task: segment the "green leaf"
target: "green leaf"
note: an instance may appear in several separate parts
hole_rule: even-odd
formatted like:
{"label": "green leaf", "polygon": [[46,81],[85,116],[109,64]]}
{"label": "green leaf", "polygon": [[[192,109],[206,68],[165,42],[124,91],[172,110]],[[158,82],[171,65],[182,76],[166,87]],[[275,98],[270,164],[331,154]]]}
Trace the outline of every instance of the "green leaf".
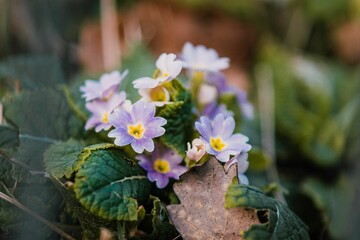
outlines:
{"label": "green leaf", "polygon": [[149,235],[147,239],[162,240],[173,239],[178,236],[180,235],[173,224],[171,223],[165,204],[161,202],[159,198],[151,196],[151,198],[150,198],[153,202],[153,208],[150,215],[152,219],[152,223],[153,229],[152,233]]}
{"label": "green leaf", "polygon": [[190,141],[190,137],[192,133],[193,124],[192,105],[190,92],[186,90],[183,86],[178,80],[174,79],[173,81],[166,86],[170,93],[173,98],[174,103],[165,105],[159,112],[158,116],[165,118],[167,120],[167,124],[164,127],[166,131],[164,135],[160,137],[160,140],[168,147],[174,148],[177,152],[183,156],[185,156],[186,143]]}
{"label": "green leaf", "polygon": [[[4,85],[4,89],[13,90],[17,88],[31,90],[39,89],[45,87],[53,87],[58,84],[62,84],[65,83],[63,74],[60,65],[61,67],[60,63],[55,57],[43,55],[45,56],[25,56],[11,57],[0,63],[0,84]],[[16,85],[16,81],[18,81],[19,85]]]}
{"label": "green leaf", "polygon": [[52,181],[62,196],[66,203],[67,208],[67,215],[74,215],[79,222],[82,228],[83,232],[83,237],[86,239],[99,239],[100,235],[100,229],[104,227],[108,229],[112,227],[113,222],[104,219],[94,215],[83,207],[78,201],[72,188],[66,188],[64,185],[57,181]]}
{"label": "green leaf", "polygon": [[277,200],[266,196],[265,194],[255,187],[244,185],[236,185],[234,184],[229,186],[228,190],[225,196],[225,208],[235,208],[239,207],[254,208],[262,224],[258,225],[252,225],[250,229],[244,233],[244,239],[310,239],[308,233],[308,227],[302,222],[300,218],[283,204]]}
{"label": "green leaf", "polygon": [[57,90],[42,89],[29,92],[25,91],[6,99],[4,103],[4,115],[7,121],[16,126],[19,130],[20,147],[14,157],[37,169],[43,169],[43,153],[51,144],[55,143],[59,140],[66,140],[71,137],[78,137],[83,131],[83,122],[73,114],[66,101],[62,92]]}
{"label": "green leaf", "polygon": [[120,220],[133,221],[137,220],[139,204],[144,203],[148,198],[150,190],[150,183],[146,176],[146,172],[124,153],[120,149],[114,148],[101,148],[94,150],[90,150],[90,155],[88,151],[79,157],[84,159],[84,163],[76,174],[74,188],[77,198],[84,207],[94,214],[108,220]]}
{"label": "green leaf", "polygon": [[11,158],[14,154],[14,152],[19,145],[19,141],[18,132],[16,129],[9,126],[4,125],[0,125],[0,180],[5,186],[9,187],[14,185],[15,181],[19,181],[22,177],[22,172],[19,167],[10,162],[7,158]]}
{"label": "green leaf", "polygon": [[0,148],[2,149],[6,149],[10,148],[11,149],[15,148],[19,146],[19,141],[18,134],[19,134],[17,130],[9,126],[4,125],[0,125]]}
{"label": "green leaf", "polygon": [[44,156],[45,169],[51,175],[57,178],[61,178],[65,175],[69,179],[73,173],[78,170],[82,162],[82,159],[78,157],[82,150],[84,146],[83,144],[77,141],[73,140],[68,140],[70,141],[56,143],[52,145],[45,151]]}
{"label": "green leaf", "polygon": [[50,89],[43,89],[30,92],[26,91],[7,99],[4,103],[4,115],[6,120],[18,127],[21,134],[31,135],[40,138],[46,141],[53,139],[58,140],[66,140],[71,137],[79,135],[82,130],[82,122],[73,114],[66,101],[61,91]]}
{"label": "green leaf", "polygon": [[357,203],[356,198],[356,188],[354,182],[352,182],[349,176],[341,175],[337,181],[333,184],[326,183],[314,178],[310,178],[305,181],[302,186],[303,192],[312,199],[318,209],[323,212],[323,219],[331,235],[336,239],[357,239],[360,233],[360,231],[358,227],[360,223],[360,218],[358,212],[358,208],[353,204]]}

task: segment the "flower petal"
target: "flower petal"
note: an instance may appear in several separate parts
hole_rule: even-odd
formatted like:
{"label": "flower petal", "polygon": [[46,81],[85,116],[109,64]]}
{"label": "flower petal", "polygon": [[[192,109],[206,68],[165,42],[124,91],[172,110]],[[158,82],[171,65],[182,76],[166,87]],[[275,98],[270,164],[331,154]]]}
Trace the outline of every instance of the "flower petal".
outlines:
{"label": "flower petal", "polygon": [[152,88],[156,87],[159,83],[159,80],[148,77],[143,77],[138,79],[137,78],[134,82],[133,80],[134,88],[140,89],[143,88]]}
{"label": "flower petal", "polygon": [[235,121],[233,117],[227,117],[224,122],[223,125],[223,129],[222,136],[224,139],[228,139],[232,134],[235,128]]}

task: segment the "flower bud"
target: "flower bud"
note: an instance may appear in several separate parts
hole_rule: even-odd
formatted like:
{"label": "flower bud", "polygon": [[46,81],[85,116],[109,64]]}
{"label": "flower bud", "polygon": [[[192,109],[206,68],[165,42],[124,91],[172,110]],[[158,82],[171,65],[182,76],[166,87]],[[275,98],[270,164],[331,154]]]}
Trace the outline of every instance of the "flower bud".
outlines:
{"label": "flower bud", "polygon": [[197,138],[192,141],[192,148],[189,142],[187,145],[188,149],[186,155],[189,159],[197,162],[198,161],[204,156],[205,152],[205,142],[198,138]]}

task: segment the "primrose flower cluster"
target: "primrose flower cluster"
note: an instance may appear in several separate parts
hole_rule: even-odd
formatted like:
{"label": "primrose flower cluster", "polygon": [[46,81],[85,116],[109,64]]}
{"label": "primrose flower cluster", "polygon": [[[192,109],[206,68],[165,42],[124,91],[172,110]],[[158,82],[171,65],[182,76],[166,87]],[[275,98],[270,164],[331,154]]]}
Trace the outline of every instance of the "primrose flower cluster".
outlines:
{"label": "primrose flower cluster", "polygon": [[[86,80],[84,84],[80,89],[90,116],[85,125],[86,130],[94,128],[95,132],[105,131],[108,137],[113,140],[115,145],[122,147],[130,146],[136,155],[139,165],[147,171],[147,176],[150,181],[155,182],[158,188],[163,188],[168,185],[170,178],[178,180],[180,176],[187,171],[189,167],[203,164],[211,155],[224,163],[227,171],[232,164],[238,163],[238,177],[241,183],[247,184],[248,180],[244,174],[248,166],[247,153],[252,147],[247,143],[249,139],[245,136],[239,133],[234,134],[235,124],[234,113],[227,109],[227,105],[219,100],[225,94],[232,94],[235,98],[244,117],[250,118],[252,114],[252,109],[246,98],[246,93],[240,90],[235,90],[227,85],[225,77],[220,71],[229,67],[229,58],[220,58],[215,50],[206,48],[202,45],[196,46],[186,42],[180,55],[162,53],[156,61],[156,68],[153,77],[146,76],[136,79],[132,79],[133,87],[138,90],[140,98],[133,103],[127,97],[126,92],[120,91],[123,80],[128,75],[128,69],[122,72],[116,71],[102,75],[98,81],[92,80]],[[184,68],[189,79],[185,84],[190,88],[185,91],[191,93],[193,105],[192,113],[198,120],[193,124],[195,129],[185,129],[185,131],[193,131],[192,136],[199,136],[190,142],[184,142],[184,148],[187,143],[187,151],[182,153],[177,149],[166,146],[159,140],[166,132],[167,119],[157,115],[160,111],[168,105],[174,104],[176,100],[172,86],[172,80],[176,79]]]}

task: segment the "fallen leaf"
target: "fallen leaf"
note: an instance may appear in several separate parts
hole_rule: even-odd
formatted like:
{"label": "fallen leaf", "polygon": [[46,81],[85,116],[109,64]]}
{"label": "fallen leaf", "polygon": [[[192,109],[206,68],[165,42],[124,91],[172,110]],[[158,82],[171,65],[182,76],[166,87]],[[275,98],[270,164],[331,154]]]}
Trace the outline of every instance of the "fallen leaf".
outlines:
{"label": "fallen leaf", "polygon": [[247,230],[251,225],[259,223],[258,219],[254,211],[241,208],[225,209],[225,194],[229,185],[230,185],[234,176],[236,176],[236,169],[235,164],[226,175],[223,168],[215,158],[211,158],[210,160],[200,167],[196,167],[182,177],[182,181],[174,184],[174,190],[182,204],[167,206],[169,214],[175,226],[180,233],[183,239],[224,239],[228,240],[241,238],[243,231]]}

